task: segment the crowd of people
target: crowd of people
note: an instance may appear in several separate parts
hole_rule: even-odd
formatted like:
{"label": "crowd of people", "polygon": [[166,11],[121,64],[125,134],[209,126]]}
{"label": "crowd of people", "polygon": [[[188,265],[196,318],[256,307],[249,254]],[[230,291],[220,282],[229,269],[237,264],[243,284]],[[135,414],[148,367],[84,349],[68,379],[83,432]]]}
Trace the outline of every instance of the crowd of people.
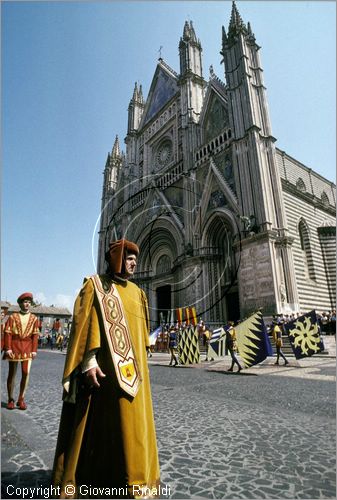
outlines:
{"label": "crowd of people", "polygon": [[39,348],[48,348],[52,350],[56,349],[61,351],[62,353],[63,349],[66,349],[68,341],[68,334],[65,332],[53,333],[54,332],[50,333],[49,332],[39,336],[38,345]]}
{"label": "crowd of people", "polygon": [[[178,351],[179,337],[182,331],[188,328],[196,328],[191,323],[187,324],[186,322],[178,323],[178,321],[175,325],[163,324],[155,345],[154,350],[164,352],[170,352],[171,356],[169,366],[178,366]],[[282,337],[286,335],[284,326],[288,323],[294,321],[301,316],[301,313],[279,314],[273,316],[271,322],[266,324],[267,332],[271,339],[275,348],[277,366],[282,358],[286,366],[289,363],[282,350],[283,344]],[[236,356],[237,348],[235,325],[234,321],[229,321],[224,327],[226,334],[226,339],[225,344],[227,354],[231,355],[232,364],[228,371],[233,371],[235,365],[238,365],[238,373],[242,368]],[[326,312],[316,313],[319,330],[322,335],[335,335],[336,331],[336,309]],[[212,329],[200,318],[197,328],[200,341],[204,347],[206,355],[205,361],[209,361],[208,349],[212,335]],[[244,320],[238,320],[236,324],[241,324]]]}
{"label": "crowd of people", "polygon": [[326,312],[322,312],[322,314],[318,314],[317,317],[318,317],[318,321],[322,334],[331,335],[335,335],[336,333],[336,309]]}
{"label": "crowd of people", "polygon": [[[179,364],[178,355],[178,350],[179,338],[183,330],[190,328],[194,330],[195,326],[191,323],[183,322],[178,322],[174,325],[166,324],[162,325],[161,331],[158,336],[155,347],[157,351],[169,352],[171,355],[169,365],[174,367]],[[226,335],[226,340],[225,344],[227,353],[230,354],[232,360],[232,364],[228,371],[232,372],[235,365],[238,365],[238,372],[240,372],[242,368],[236,356],[237,349],[236,334],[233,321],[229,321],[227,325],[224,328]],[[199,323],[197,325],[198,337],[204,348],[206,356],[204,361],[213,361],[213,359],[209,359],[209,346],[212,335],[212,331],[200,317]]]}
{"label": "crowd of people", "polygon": [[[336,331],[336,309],[333,309],[327,312],[325,310],[321,313],[316,312],[317,321],[320,329],[321,334],[326,335],[335,335]],[[279,324],[283,325],[296,320],[297,318],[301,316],[301,313],[293,314],[282,314],[274,315],[272,323],[267,324],[267,331],[271,330],[272,326],[276,322]]]}

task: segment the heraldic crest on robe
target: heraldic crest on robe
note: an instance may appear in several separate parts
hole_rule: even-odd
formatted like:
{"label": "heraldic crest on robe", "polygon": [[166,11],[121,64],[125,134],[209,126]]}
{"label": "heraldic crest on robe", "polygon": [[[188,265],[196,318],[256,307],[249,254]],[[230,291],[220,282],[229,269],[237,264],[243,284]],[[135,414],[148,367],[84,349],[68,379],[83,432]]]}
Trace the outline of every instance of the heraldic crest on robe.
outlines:
{"label": "heraldic crest on robe", "polygon": [[[53,486],[61,486],[61,498],[79,498],[87,496],[87,490],[80,486],[104,487],[110,492],[115,489],[120,491],[115,497],[122,498],[121,492],[128,490],[127,498],[138,497],[133,494],[135,485],[155,491],[159,486],[159,467],[146,348],[149,344],[149,320],[147,300],[144,292],[133,283],[128,281],[118,282],[105,275],[96,275],[86,280],[75,302],[73,320],[63,377],[64,399],[53,471]],[[90,389],[84,384],[81,365],[88,353],[95,351],[97,362],[106,377],[99,379],[100,388]],[[74,495],[66,495],[66,485],[74,485]],[[99,498],[114,498],[110,493]],[[110,321],[106,322],[106,314],[110,314]]]}

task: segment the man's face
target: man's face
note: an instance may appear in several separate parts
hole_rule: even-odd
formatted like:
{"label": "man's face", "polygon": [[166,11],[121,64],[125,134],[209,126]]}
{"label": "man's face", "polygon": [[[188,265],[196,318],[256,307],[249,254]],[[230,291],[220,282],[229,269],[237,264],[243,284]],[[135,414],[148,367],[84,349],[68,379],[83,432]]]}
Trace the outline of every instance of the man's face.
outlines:
{"label": "man's face", "polygon": [[24,300],[19,303],[21,310],[24,312],[28,312],[30,308],[32,303],[31,300],[27,299]]}
{"label": "man's face", "polygon": [[127,254],[125,260],[125,275],[128,277],[130,277],[134,274],[137,263],[137,258],[136,254],[128,253]]}

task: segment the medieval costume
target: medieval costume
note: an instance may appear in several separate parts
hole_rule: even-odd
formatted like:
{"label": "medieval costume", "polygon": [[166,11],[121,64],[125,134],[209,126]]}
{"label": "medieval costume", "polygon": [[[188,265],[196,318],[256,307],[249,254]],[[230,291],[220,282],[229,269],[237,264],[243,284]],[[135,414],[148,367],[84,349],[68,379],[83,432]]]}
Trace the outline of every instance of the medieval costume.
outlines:
{"label": "medieval costume", "polygon": [[38,318],[28,310],[29,306],[24,310],[22,304],[27,301],[32,303],[33,297],[31,293],[26,292],[17,299],[21,309],[19,313],[13,313],[8,319],[5,325],[4,348],[4,359],[9,360],[9,371],[7,380],[8,400],[7,408],[11,410],[15,408],[13,395],[15,380],[18,364],[20,361],[22,374],[19,396],[17,405],[21,410],[25,410],[27,406],[24,400],[24,396],[28,385],[31,362],[37,353],[39,332],[38,325]]}
{"label": "medieval costume", "polygon": [[2,309],[1,311],[1,353],[4,349],[4,335],[5,325],[8,319],[8,317]]}
{"label": "medieval costume", "polygon": [[205,352],[206,354],[205,361],[208,361],[208,353],[210,342],[210,341],[212,334],[205,324],[201,319],[198,325],[198,333],[200,338],[202,338],[203,344],[205,347]]}
{"label": "medieval costume", "polygon": [[[134,284],[120,277],[125,250],[130,251],[137,247],[125,239],[110,245],[109,259],[110,273],[106,275],[95,275],[86,280],[76,300],[63,377],[64,399],[53,471],[53,485],[61,487],[61,498],[95,497],[82,486],[100,487],[99,498],[132,498],[144,496],[140,491],[145,491],[147,496],[156,496],[156,490],[159,486],[159,466],[146,349],[149,344],[149,317],[145,293]],[[100,387],[88,388],[83,382],[83,370],[94,362],[106,376],[100,379]],[[69,494],[69,485],[75,490]]]}
{"label": "medieval costume", "polygon": [[232,321],[228,324],[230,325],[226,333],[226,347],[230,354],[232,360],[231,367],[226,371],[228,371],[232,372],[235,364],[237,364],[238,368],[238,373],[240,372],[242,368],[239,362],[236,357],[237,346],[237,342],[236,331],[233,326],[233,325]]}
{"label": "medieval costume", "polygon": [[178,364],[178,360],[176,354],[178,346],[178,330],[173,326],[172,326],[169,331],[169,343],[168,345],[171,356],[169,366],[177,366]]}
{"label": "medieval costume", "polygon": [[273,330],[273,340],[275,344],[277,357],[275,364],[278,365],[279,363],[279,358],[282,357],[285,363],[283,364],[287,365],[289,363],[282,351],[283,343],[282,336],[282,332],[280,326],[277,324],[275,324]]}
{"label": "medieval costume", "polygon": [[64,335],[61,333],[59,333],[56,340],[56,345],[58,349],[62,352],[63,351]]}

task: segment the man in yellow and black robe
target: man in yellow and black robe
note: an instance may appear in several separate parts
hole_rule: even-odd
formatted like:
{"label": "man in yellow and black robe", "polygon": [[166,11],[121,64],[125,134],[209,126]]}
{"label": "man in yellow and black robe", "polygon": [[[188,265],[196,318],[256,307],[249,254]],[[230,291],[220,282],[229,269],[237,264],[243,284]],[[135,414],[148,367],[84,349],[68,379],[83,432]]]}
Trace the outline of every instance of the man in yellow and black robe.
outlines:
{"label": "man in yellow and black robe", "polygon": [[143,490],[146,497],[156,496],[156,490],[159,486],[159,466],[146,349],[149,344],[149,317],[145,293],[128,279],[133,275],[139,251],[137,245],[125,239],[110,244],[106,257],[109,265],[109,274],[87,278],[75,302],[73,320],[63,377],[64,399],[53,471],[53,485],[60,487],[61,498],[94,498],[91,488],[100,487],[99,498],[141,497]]}

